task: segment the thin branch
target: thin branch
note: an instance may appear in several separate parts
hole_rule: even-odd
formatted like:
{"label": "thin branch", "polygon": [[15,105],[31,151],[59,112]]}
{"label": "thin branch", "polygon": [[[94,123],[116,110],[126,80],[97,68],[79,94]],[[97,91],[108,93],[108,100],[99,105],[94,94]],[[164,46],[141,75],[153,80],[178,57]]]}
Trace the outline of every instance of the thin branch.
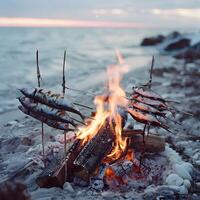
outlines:
{"label": "thin branch", "polygon": [[154,57],[153,55],[152,60],[150,72],[150,77],[149,84],[149,88],[151,88],[152,84],[152,80],[153,76],[152,78],[153,74],[154,61]]}
{"label": "thin branch", "polygon": [[39,66],[39,62],[38,49],[36,52],[36,59],[37,69],[37,73],[38,87],[42,86],[41,85],[41,82],[40,81],[42,80]]}
{"label": "thin branch", "polygon": [[63,97],[65,94],[65,87],[66,89],[65,84],[65,70],[66,56],[66,49],[64,52],[63,66],[63,78],[62,87]]}
{"label": "thin branch", "polygon": [[74,102],[74,106],[75,105],[86,108],[92,110],[93,110],[93,108],[88,106],[86,106],[82,104]]}
{"label": "thin branch", "polygon": [[[66,56],[66,50],[64,51],[63,66],[63,73],[62,88],[63,96],[65,96],[65,87],[66,89],[65,85],[65,81],[66,83],[65,78],[65,70]],[[67,145],[66,136],[66,131],[64,131],[64,149],[65,163],[65,182],[67,178],[67,170],[68,172],[67,167],[66,159],[67,153],[67,148],[66,143]]]}
{"label": "thin branch", "polygon": [[[37,73],[38,87],[42,86],[41,85],[41,82],[40,81],[42,80],[39,66],[39,62],[38,49],[36,52],[36,61],[37,69]],[[45,155],[44,140],[44,125],[42,121],[42,128],[41,126],[42,131],[41,129],[42,143],[42,153],[44,164],[45,165],[46,165],[45,160]]]}
{"label": "thin branch", "polygon": [[76,92],[81,93],[85,95],[95,96],[96,94],[91,92],[78,89],[74,88],[71,88],[66,86],[65,88],[69,90],[75,91]]}

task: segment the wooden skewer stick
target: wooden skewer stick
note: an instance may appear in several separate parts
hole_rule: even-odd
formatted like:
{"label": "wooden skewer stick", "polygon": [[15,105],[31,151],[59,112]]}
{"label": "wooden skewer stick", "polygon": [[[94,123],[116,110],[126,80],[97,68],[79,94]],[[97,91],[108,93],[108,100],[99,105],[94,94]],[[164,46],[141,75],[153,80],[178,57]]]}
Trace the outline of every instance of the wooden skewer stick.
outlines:
{"label": "wooden skewer stick", "polygon": [[[147,127],[147,136],[149,133],[150,126],[149,124],[145,124],[144,126],[143,135],[143,149],[140,159],[140,167],[141,167],[143,159],[144,159],[145,149],[145,131]],[[153,73],[154,61],[154,57],[153,55],[152,60],[150,71],[150,77],[149,81],[147,85],[148,85],[149,89],[151,89],[152,83],[153,76],[152,78]]]}
{"label": "wooden skewer stick", "polygon": [[153,55],[152,60],[150,72],[150,77],[149,84],[149,88],[151,88],[152,84],[153,73],[154,61],[154,57]]}
{"label": "wooden skewer stick", "polygon": [[71,90],[76,92],[81,93],[85,95],[89,95],[93,97],[94,96],[96,95],[92,92],[87,91],[78,89],[65,86],[66,89]]}
{"label": "wooden skewer stick", "polygon": [[42,86],[41,85],[41,82],[40,81],[42,80],[39,66],[39,62],[38,49],[36,52],[36,59],[37,69],[37,73],[38,87]]}
{"label": "wooden skewer stick", "polygon": [[[41,85],[41,80],[42,80],[39,66],[39,62],[38,49],[36,52],[36,59],[37,69],[37,73],[38,87],[42,86]],[[42,121],[41,133],[42,139],[42,153],[44,165],[46,166],[45,158],[45,154],[44,141],[44,125]]]}
{"label": "wooden skewer stick", "polygon": [[66,89],[65,84],[65,69],[66,55],[66,49],[64,52],[63,65],[63,76],[62,89],[63,95],[65,95],[65,87]]}
{"label": "wooden skewer stick", "polygon": [[[65,171],[64,176],[66,177],[64,177],[65,179],[64,180],[68,179],[67,178],[67,165],[66,161],[67,151],[66,143],[67,145],[66,136],[66,131],[64,131],[64,150],[65,164],[65,168],[64,173]],[[63,96],[65,96],[65,87],[66,89],[65,85],[66,81],[65,80],[65,69],[66,55],[66,50],[64,51],[63,66],[63,75],[62,88]]]}

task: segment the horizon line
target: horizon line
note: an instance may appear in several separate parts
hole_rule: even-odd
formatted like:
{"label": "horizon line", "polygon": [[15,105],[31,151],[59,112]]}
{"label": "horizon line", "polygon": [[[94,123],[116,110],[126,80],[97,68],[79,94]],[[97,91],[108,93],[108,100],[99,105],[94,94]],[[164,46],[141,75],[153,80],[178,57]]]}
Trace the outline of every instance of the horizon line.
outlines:
{"label": "horizon line", "polygon": [[0,17],[0,27],[78,27],[83,28],[81,27],[96,28],[146,28],[153,27],[148,25],[140,23],[126,22],[107,21],[91,20],[86,20],[68,19],[70,20],[65,19],[61,19],[43,18],[33,18],[15,17]]}

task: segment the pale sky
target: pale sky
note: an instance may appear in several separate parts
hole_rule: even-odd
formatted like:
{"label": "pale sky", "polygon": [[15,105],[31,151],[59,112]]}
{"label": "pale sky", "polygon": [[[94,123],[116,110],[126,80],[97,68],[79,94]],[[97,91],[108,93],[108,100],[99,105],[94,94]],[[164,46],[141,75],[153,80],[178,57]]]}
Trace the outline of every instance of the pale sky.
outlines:
{"label": "pale sky", "polygon": [[196,27],[200,27],[200,0],[0,0],[0,26],[10,26],[18,24],[23,26],[28,25],[32,26],[36,25],[45,26],[69,26],[73,25],[73,20],[76,20],[74,24],[84,26],[88,24],[88,22],[90,27],[96,21],[100,21],[100,26],[109,26],[109,24],[115,26],[134,27],[170,27],[174,28],[179,27]]}

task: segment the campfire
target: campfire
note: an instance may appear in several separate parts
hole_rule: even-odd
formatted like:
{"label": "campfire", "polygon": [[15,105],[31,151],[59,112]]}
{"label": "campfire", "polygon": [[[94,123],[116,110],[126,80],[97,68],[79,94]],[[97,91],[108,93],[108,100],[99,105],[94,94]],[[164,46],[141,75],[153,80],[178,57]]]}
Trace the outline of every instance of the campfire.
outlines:
{"label": "campfire", "polygon": [[[119,52],[117,52],[118,64],[110,65],[107,69],[107,82],[105,92],[94,97],[94,103],[96,107],[96,111],[91,116],[87,118],[81,113],[74,103],[70,102],[61,95],[58,95],[40,88],[36,88],[32,90],[24,89],[21,90],[23,96],[19,98],[22,106],[18,107],[25,113],[33,117],[54,128],[64,130],[65,140],[65,144],[64,153],[60,151],[57,156],[46,165],[44,170],[37,179],[37,184],[41,187],[50,187],[57,186],[62,187],[65,181],[69,181],[82,186],[91,185],[94,189],[99,190],[107,187],[114,188],[126,184],[132,179],[136,180],[145,178],[151,169],[143,164],[143,161],[145,152],[160,152],[164,150],[165,146],[165,142],[163,138],[150,133],[150,127],[159,127],[171,132],[166,122],[170,120],[169,114],[175,115],[175,108],[170,107],[170,102],[164,99],[159,95],[151,90],[152,74],[154,59],[152,61],[150,79],[148,83],[142,86],[134,87],[132,92],[125,92],[120,83],[123,73],[127,72],[127,65],[121,66],[124,62],[123,58]],[[128,114],[137,123],[144,124],[144,129],[126,129]],[[68,150],[66,150],[66,137],[69,131],[73,131],[73,140],[72,144]],[[79,118],[72,117],[70,113],[76,114]],[[76,104],[79,106],[84,107],[84,105]],[[65,87],[65,80],[63,84]]]}

